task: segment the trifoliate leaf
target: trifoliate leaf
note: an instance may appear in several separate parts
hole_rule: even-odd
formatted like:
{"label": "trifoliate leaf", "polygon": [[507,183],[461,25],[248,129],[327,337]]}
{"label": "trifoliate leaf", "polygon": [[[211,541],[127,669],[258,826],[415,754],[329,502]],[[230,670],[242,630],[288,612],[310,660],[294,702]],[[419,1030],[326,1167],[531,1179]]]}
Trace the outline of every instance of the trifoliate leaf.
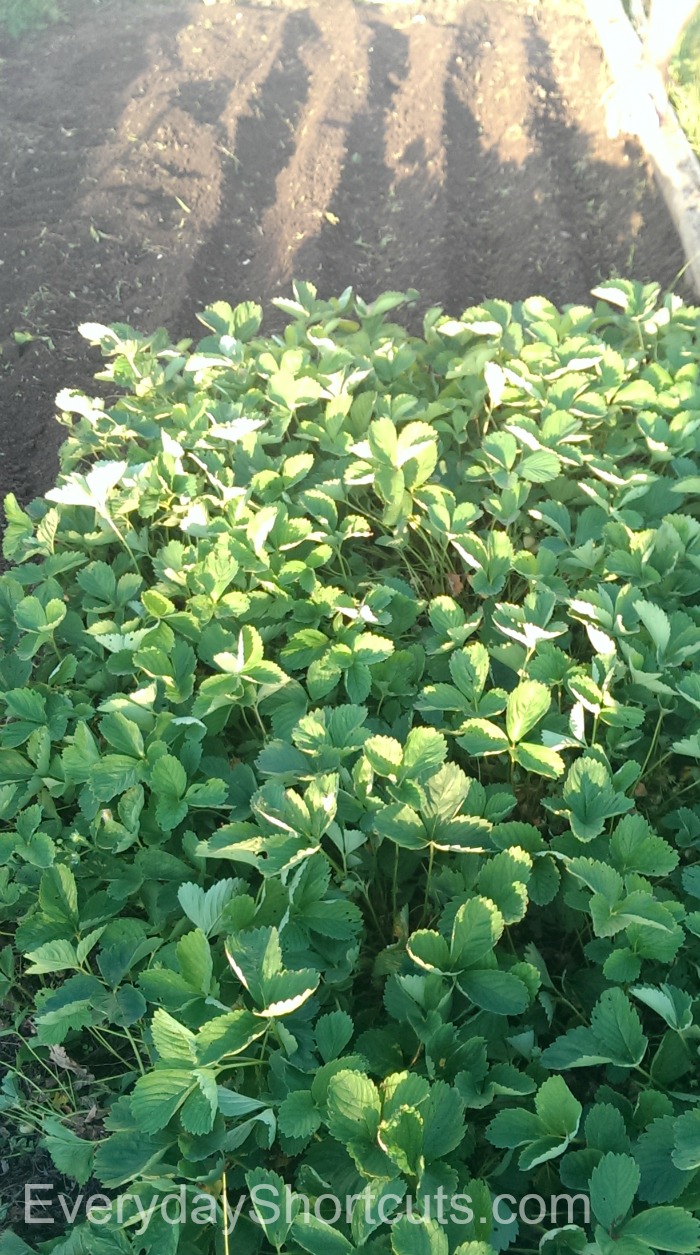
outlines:
{"label": "trifoliate leaf", "polygon": [[591,1014],[591,1028],[579,1027],[570,1030],[545,1049],[542,1055],[542,1062],[548,1068],[562,1070],[573,1067],[588,1067],[603,1063],[612,1063],[624,1068],[636,1067],[644,1056],[648,1043],[642,1031],[639,1018],[629,1001],[620,989],[612,989],[604,992]]}

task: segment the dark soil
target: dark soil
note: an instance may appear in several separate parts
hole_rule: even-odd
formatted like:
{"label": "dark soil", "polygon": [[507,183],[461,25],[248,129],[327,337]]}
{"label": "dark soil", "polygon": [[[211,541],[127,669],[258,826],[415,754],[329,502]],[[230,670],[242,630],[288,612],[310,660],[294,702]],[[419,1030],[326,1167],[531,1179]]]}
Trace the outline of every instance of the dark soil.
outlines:
{"label": "dark soil", "polygon": [[[330,0],[204,5],[193,0],[71,0],[69,21],[17,44],[0,44],[0,487],[26,502],[52,484],[62,430],[54,420],[54,397],[64,386],[90,388],[98,360],[75,330],[81,321],[125,321],[145,331],[164,323],[175,337],[198,334],[195,312],[214,300],[267,299],[289,289],[291,276],[311,279],[326,297],[352,285],[366,300],[385,288],[420,290],[422,310],[437,303],[455,314],[486,297],[520,298],[539,292],[560,303],[585,302],[594,283],[615,273],[674,286],[685,261],[674,230],[637,146],[607,137],[601,99],[608,85],[594,37],[576,0],[436,0],[382,6]],[[18,350],[15,329],[38,337]]]}

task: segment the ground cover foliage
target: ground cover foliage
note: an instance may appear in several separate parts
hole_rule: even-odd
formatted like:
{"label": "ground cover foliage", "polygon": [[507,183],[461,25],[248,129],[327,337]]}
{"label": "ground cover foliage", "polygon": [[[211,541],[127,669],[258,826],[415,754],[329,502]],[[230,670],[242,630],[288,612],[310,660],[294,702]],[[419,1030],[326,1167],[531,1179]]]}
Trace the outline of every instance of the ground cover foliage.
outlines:
{"label": "ground cover foliage", "polygon": [[[118,326],[81,329],[104,352],[108,401],[66,391],[58,399],[68,431],[57,487],[25,510],[9,497],[0,593],[0,906],[6,943],[0,957],[7,1071],[0,1093],[0,1117],[45,1150],[75,1191],[127,1198],[118,1213],[38,1232],[42,1251],[222,1251],[224,1209],[264,1184],[289,1204],[278,1223],[243,1209],[231,1239],[238,1251],[486,1255],[500,1250],[629,1255],[697,1251],[700,1234],[697,987],[700,952],[700,684],[699,311],[642,284],[615,281],[596,289],[594,308],[488,301],[455,319],[431,309],[418,338],[388,319],[408,297],[389,292],[368,306],[348,292],[326,303],[305,283],[276,305],[290,318],[284,335],[263,337],[258,307],[217,304],[201,315],[207,334],[197,346]],[[592,1210],[530,1224],[492,1219],[494,1196],[584,1194]],[[211,1200],[217,1223],[170,1225],[156,1212],[142,1235],[135,1203],[179,1189]],[[413,1199],[415,1222],[382,1223],[365,1199],[329,1226],[305,1213],[293,1196],[358,1195],[364,1190],[395,1219]],[[434,1219],[438,1193],[470,1195],[474,1216]]]}

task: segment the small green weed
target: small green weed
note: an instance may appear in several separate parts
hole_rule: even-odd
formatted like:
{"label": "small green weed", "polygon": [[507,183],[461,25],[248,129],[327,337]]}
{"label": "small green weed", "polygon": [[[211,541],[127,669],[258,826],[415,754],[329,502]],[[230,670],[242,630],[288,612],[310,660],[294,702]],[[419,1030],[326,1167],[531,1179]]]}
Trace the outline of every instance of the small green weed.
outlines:
{"label": "small green weed", "polygon": [[[650,286],[616,279],[596,288],[594,308],[491,300],[452,319],[432,308],[417,338],[386,317],[414,294],[321,301],[309,283],[276,304],[291,320],[282,336],[263,336],[258,306],[216,304],[201,315],[208,334],[197,346],[118,325],[81,328],[105,354],[110,403],[66,390],[58,399],[67,433],[57,487],[25,509],[9,496],[3,552],[13,566],[0,579],[0,995],[15,1050],[0,1091],[0,1118],[38,1146],[72,1182],[71,1198],[37,1213],[56,1228],[23,1231],[46,1255],[210,1255],[231,1249],[246,1255],[521,1255],[692,1255],[700,1246],[699,1000],[700,921],[700,312]],[[35,1250],[10,1235],[5,1252]],[[96,1181],[103,1203],[84,1212]]]}

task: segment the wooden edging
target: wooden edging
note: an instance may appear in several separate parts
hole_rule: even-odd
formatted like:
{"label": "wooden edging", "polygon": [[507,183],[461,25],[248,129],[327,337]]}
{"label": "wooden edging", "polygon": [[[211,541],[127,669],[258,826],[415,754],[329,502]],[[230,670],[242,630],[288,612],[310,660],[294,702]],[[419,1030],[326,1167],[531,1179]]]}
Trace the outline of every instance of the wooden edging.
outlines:
{"label": "wooden edging", "polygon": [[645,62],[641,41],[628,19],[620,0],[584,0],[588,17],[595,28],[613,79],[613,86],[607,97],[608,126],[612,133],[625,132],[636,136],[650,159],[661,191],[682,243],[688,264],[688,272],[696,291],[700,296],[700,165],[680,125],[657,72]]}

